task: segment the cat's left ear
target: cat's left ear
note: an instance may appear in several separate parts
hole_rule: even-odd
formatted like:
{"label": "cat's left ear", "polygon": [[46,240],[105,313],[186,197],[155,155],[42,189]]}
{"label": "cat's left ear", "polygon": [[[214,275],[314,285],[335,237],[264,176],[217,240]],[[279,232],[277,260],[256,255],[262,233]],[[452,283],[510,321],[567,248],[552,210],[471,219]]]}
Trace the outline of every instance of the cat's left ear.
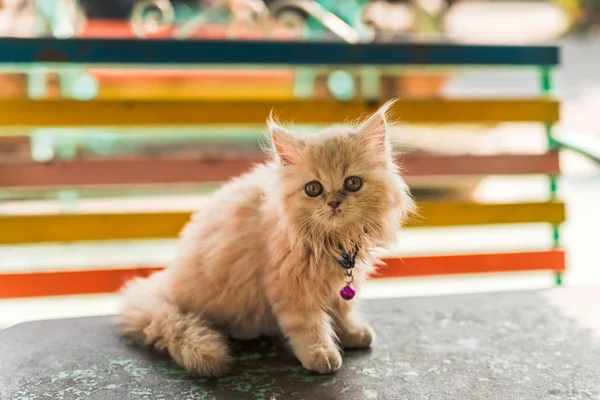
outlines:
{"label": "cat's left ear", "polygon": [[276,122],[273,116],[273,112],[271,112],[267,121],[267,126],[271,136],[271,141],[279,159],[281,165],[285,166],[294,164],[300,145],[300,141],[293,136],[293,134]]}
{"label": "cat's left ear", "polygon": [[387,147],[388,115],[390,107],[394,104],[396,100],[390,100],[383,105],[363,123],[360,126],[359,131],[364,142],[370,146],[379,150],[384,151]]}

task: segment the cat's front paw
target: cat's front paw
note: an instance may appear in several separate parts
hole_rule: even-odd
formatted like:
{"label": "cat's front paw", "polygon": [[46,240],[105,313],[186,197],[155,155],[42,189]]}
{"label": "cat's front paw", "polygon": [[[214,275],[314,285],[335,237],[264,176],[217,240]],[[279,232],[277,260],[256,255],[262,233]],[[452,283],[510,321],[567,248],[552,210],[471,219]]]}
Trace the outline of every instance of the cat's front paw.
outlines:
{"label": "cat's front paw", "polygon": [[364,324],[360,324],[352,327],[347,327],[344,331],[341,336],[341,342],[344,348],[351,349],[361,349],[370,347],[373,341],[374,336],[374,332],[368,325]]}
{"label": "cat's front paw", "polygon": [[342,366],[342,359],[339,350],[331,345],[327,347],[320,347],[311,351],[307,354],[301,360],[303,367],[309,370],[322,374],[328,374],[336,371]]}

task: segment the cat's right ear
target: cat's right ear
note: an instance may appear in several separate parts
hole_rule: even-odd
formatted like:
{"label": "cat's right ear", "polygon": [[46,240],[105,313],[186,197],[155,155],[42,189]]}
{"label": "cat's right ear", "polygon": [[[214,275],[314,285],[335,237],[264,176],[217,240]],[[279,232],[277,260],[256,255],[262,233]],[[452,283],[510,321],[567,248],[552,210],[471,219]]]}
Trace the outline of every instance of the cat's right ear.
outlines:
{"label": "cat's right ear", "polygon": [[285,166],[293,164],[300,146],[299,141],[286,129],[277,123],[273,115],[272,110],[267,121],[267,126],[271,136],[271,143],[277,155],[281,165]]}

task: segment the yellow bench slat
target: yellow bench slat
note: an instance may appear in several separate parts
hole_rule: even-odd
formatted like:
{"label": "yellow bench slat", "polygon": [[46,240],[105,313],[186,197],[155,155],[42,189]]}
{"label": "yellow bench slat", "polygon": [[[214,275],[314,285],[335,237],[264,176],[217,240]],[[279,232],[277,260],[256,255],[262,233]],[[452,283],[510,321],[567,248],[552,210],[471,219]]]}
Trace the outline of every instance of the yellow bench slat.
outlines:
{"label": "yellow bench slat", "polygon": [[[73,241],[166,238],[176,237],[183,226],[189,219],[190,211],[176,211],[174,212],[160,212],[93,214],[88,213],[82,214],[22,215],[0,216],[0,244]],[[559,202],[499,204],[451,203],[422,202],[419,207],[421,216],[412,219],[408,226],[413,227],[525,223],[547,222],[557,224],[565,220],[564,204]]]}
{"label": "yellow bench slat", "polygon": [[[138,100],[107,100],[89,101],[59,100],[0,100],[0,126],[45,126],[49,127],[72,126],[120,126],[163,125],[228,124],[263,124],[272,108],[280,115],[297,123],[332,123],[348,118],[360,117],[377,109],[378,105],[360,101],[341,102],[328,99],[316,100],[266,101]],[[430,99],[400,100],[394,107],[393,112],[400,121],[408,123],[477,123],[500,122],[556,122],[559,118],[559,103],[550,99],[506,99],[500,100]]]}
{"label": "yellow bench slat", "polygon": [[542,202],[483,204],[463,202],[423,202],[419,204],[419,217],[414,217],[408,225],[412,227],[424,226],[429,227],[498,224],[531,223],[547,222],[554,224],[559,224],[565,221],[565,208],[562,202]]}

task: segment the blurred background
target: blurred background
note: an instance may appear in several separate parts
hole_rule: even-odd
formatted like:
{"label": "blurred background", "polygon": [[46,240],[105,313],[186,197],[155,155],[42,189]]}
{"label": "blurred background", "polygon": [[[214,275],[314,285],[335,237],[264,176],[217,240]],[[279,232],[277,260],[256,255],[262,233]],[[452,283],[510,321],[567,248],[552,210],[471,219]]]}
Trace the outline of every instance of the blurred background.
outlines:
{"label": "blurred background", "polygon": [[[403,256],[521,251],[559,247],[566,249],[567,267],[562,284],[569,285],[600,283],[600,41],[600,0],[376,0],[0,0],[0,37],[72,39],[77,38],[215,40],[341,41],[348,44],[401,41],[522,45],[557,44],[561,51],[560,64],[552,73],[552,96],[561,102],[560,120],[552,126],[554,134],[572,144],[575,151],[553,148],[559,152],[561,174],[557,179],[557,198],[565,202],[567,218],[560,228],[560,245],[546,223],[430,227],[403,230],[391,255]],[[264,127],[259,123],[161,126],[148,124],[141,126],[86,126],[85,121],[78,126],[26,127],[0,123],[0,237],[9,238],[0,243],[0,274],[12,274],[165,265],[174,255],[176,238],[162,236],[113,240],[52,240],[51,233],[65,228],[60,215],[179,212],[199,208],[203,197],[241,167],[221,171],[217,176],[196,176],[189,159],[258,160]],[[184,68],[155,66],[139,67],[63,65],[58,70],[43,63],[31,65],[0,65],[0,99],[4,105],[23,100],[73,100],[86,102],[133,100],[243,102],[261,101],[274,104],[295,100],[329,100],[339,102],[375,98],[428,99],[527,99],[541,96],[539,69],[465,66],[433,67],[425,65],[393,70],[329,68],[255,66]],[[508,154],[544,154],[548,149],[548,124],[526,122],[454,123],[402,122],[402,107],[398,110],[399,123],[391,129],[394,143],[406,153],[444,156]],[[547,201],[550,197],[546,173],[472,174],[457,176],[408,176],[408,181],[418,201],[439,204],[500,204]],[[508,267],[490,274],[439,274],[372,281],[365,290],[365,297],[409,296],[551,287],[556,284],[552,271],[515,271]],[[72,296],[0,296],[0,329],[27,320],[118,313],[119,295],[102,293]],[[139,171],[137,181],[118,184],[118,164],[124,160],[134,160]],[[85,184],[85,169],[93,164],[106,166],[86,175],[108,174],[101,184]],[[40,165],[55,165],[60,162],[71,162],[69,173],[35,169]],[[319,128],[315,125],[297,124],[299,134]],[[32,240],[10,240],[10,236],[23,234]],[[90,219],[82,231],[96,229]],[[160,179],[168,166],[171,178]],[[44,217],[34,224],[27,225],[36,216]],[[34,239],[48,233],[46,240]]]}

